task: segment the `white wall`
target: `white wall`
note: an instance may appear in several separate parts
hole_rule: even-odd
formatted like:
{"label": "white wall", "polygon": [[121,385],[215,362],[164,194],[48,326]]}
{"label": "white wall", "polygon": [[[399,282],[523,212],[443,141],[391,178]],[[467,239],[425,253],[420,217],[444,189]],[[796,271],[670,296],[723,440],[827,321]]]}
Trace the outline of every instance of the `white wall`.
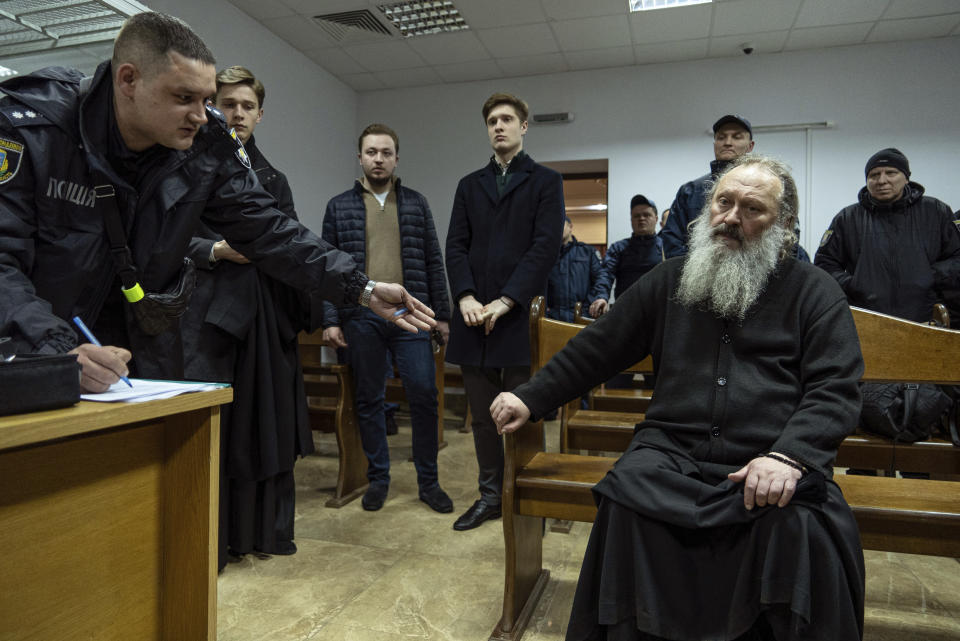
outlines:
{"label": "white wall", "polygon": [[[324,208],[328,199],[351,185],[355,174],[352,161],[355,157],[357,95],[353,90],[225,0],[145,0],[151,9],[176,16],[184,20],[202,37],[217,59],[217,69],[236,64],[248,67],[264,83],[266,90],[264,118],[255,133],[258,145],[270,161],[288,177],[301,221],[316,232],[320,231]],[[353,150],[353,156],[341,154],[342,149]]]}
{"label": "white wall", "polygon": [[[459,178],[486,163],[491,153],[479,109],[492,91],[512,91],[528,101],[533,112],[573,111],[577,119],[568,125],[531,125],[524,147],[537,161],[609,158],[609,241],[630,235],[627,207],[632,194],[641,192],[667,208],[681,183],[708,172],[713,143],[707,132],[714,119],[726,113],[741,113],[757,125],[835,120],[836,128],[811,132],[812,167],[807,219],[801,219],[804,246],[813,254],[823,231],[840,208],[853,202],[864,183],[863,167],[868,157],[881,148],[895,145],[909,157],[914,178],[933,195],[960,209],[960,133],[960,37],[923,41],[883,44],[592,71],[364,93],[359,95],[358,127],[380,120],[397,129],[401,143],[399,172],[406,185],[424,193],[431,203],[440,236],[445,239],[454,191]],[[802,132],[757,137],[756,151],[772,151],[799,165],[806,148]],[[352,145],[336,152],[332,144],[325,147],[333,155],[353,153]],[[794,168],[802,179],[804,167]]]}

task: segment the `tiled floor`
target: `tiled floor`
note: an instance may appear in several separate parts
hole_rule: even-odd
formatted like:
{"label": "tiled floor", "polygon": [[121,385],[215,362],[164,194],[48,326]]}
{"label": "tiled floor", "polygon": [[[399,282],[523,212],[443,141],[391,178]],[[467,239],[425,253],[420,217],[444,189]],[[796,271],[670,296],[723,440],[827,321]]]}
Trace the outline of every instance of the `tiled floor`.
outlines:
{"label": "tiled floor", "polygon": [[[357,500],[340,509],[324,508],[337,475],[336,445],[332,435],[316,435],[318,453],[297,463],[297,555],[258,559],[250,556],[228,565],[219,578],[218,638],[222,641],[385,641],[389,640],[486,641],[500,615],[503,584],[503,543],[500,521],[489,522],[474,531],[454,532],[452,521],[476,499],[476,466],[471,435],[448,428],[445,438],[449,445],[439,453],[441,483],[456,503],[453,515],[436,514],[417,499],[415,472],[410,461],[410,431],[402,421],[400,435],[390,437],[393,479],[386,505],[380,512],[364,512]],[[866,641],[960,641],[960,563],[955,559],[867,552]],[[524,639],[528,641],[562,640],[590,525],[577,522],[570,534],[547,533],[544,539],[544,563],[552,576]]]}

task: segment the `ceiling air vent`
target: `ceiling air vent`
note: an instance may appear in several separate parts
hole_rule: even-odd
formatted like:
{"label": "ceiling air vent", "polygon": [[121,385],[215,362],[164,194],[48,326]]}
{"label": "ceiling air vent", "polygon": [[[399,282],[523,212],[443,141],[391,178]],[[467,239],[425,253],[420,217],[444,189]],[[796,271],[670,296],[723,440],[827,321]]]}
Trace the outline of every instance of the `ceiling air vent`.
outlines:
{"label": "ceiling air vent", "polygon": [[351,11],[313,16],[314,22],[323,29],[326,33],[339,42],[368,39],[372,36],[378,39],[382,36],[394,37],[389,28],[380,22],[370,10],[356,10]]}

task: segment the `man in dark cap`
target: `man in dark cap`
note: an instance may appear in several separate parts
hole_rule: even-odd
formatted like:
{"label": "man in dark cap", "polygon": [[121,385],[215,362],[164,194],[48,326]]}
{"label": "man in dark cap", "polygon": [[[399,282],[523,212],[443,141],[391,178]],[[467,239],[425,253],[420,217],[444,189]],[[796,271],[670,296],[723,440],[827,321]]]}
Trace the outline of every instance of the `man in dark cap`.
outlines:
{"label": "man in dark cap", "polygon": [[611,244],[603,260],[601,282],[603,290],[597,299],[593,301],[589,309],[590,315],[595,318],[606,312],[612,288],[616,297],[620,296],[626,289],[644,274],[658,264],[663,261],[663,242],[656,232],[657,218],[657,208],[654,202],[640,193],[631,198],[630,209],[632,235]]}
{"label": "man in dark cap", "polygon": [[[737,159],[753,150],[755,144],[752,127],[749,121],[741,115],[730,114],[720,117],[713,125],[715,160],[710,162],[711,172],[684,184],[678,191],[674,201],[669,208],[670,214],[661,231],[665,258],[686,255],[687,249],[690,226],[702,212],[705,204],[705,196],[719,175]],[[809,263],[809,257],[798,241],[793,248],[794,256]],[[799,224],[793,229],[799,239]]]}
{"label": "man in dark cap", "polygon": [[850,304],[918,322],[929,321],[934,303],[945,302],[956,308],[957,284],[960,280],[960,225],[949,206],[941,201],[924,195],[924,187],[910,180],[909,162],[902,152],[894,148],[886,148],[871,156],[865,167],[866,186],[860,190],[857,202],[840,211],[822,237],[814,263],[829,272],[845,291]]}
{"label": "man in dark cap", "polygon": [[688,226],[700,215],[705,203],[705,195],[714,181],[734,160],[752,151],[755,143],[750,122],[740,115],[727,114],[713,123],[715,160],[710,163],[711,172],[681,186],[670,208],[670,214],[661,232],[665,257],[669,258],[687,254]]}

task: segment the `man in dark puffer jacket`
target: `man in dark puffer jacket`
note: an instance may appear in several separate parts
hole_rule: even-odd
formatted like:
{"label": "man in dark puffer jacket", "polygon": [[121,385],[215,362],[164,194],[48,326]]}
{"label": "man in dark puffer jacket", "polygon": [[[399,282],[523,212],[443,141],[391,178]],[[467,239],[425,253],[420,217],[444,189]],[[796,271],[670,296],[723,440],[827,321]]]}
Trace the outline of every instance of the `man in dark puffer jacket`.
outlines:
{"label": "man in dark puffer jacket", "polygon": [[[399,144],[397,134],[385,124],[371,124],[360,134],[359,157],[364,175],[353,188],[329,200],[324,218],[322,238],[347,253],[376,280],[404,282],[412,295],[431,302],[444,342],[449,334],[449,307],[443,261],[429,204],[422,194],[402,186],[394,173],[397,164]],[[429,333],[405,334],[372,313],[325,303],[324,338],[338,347],[347,347],[347,356],[354,378],[358,424],[368,464],[369,487],[362,500],[364,510],[380,510],[386,498],[390,481],[389,458],[384,412],[385,381],[388,352],[394,356],[410,407],[413,436],[413,459],[417,471],[420,499],[437,512],[452,512],[453,502],[439,486],[437,466],[438,440],[438,406],[433,354]]]}

